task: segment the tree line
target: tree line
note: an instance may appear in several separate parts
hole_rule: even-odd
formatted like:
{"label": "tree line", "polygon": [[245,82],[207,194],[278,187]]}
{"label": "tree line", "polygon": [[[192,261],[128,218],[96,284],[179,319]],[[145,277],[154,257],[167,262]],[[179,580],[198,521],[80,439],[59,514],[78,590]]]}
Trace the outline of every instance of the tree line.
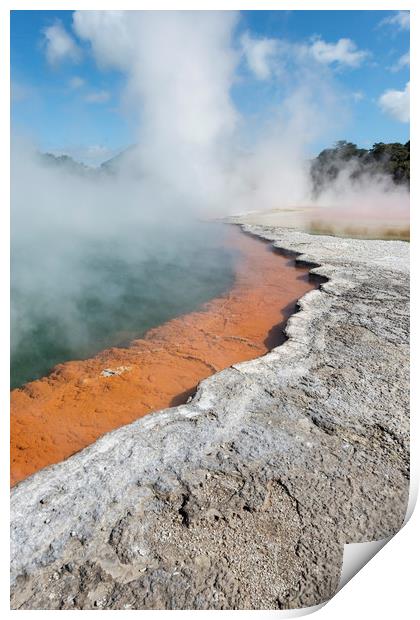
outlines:
{"label": "tree line", "polygon": [[314,194],[318,194],[334,181],[342,170],[347,169],[351,180],[357,180],[366,174],[372,177],[383,175],[390,177],[395,184],[409,186],[410,180],[410,141],[404,144],[400,143],[376,143],[369,149],[358,148],[356,144],[342,140],[337,142],[333,148],[324,149],[311,163],[311,177]]}

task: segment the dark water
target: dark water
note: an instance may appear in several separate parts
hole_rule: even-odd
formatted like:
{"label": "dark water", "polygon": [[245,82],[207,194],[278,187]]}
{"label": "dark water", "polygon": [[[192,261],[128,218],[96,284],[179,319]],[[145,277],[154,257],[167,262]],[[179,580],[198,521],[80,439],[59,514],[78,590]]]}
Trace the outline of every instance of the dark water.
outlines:
{"label": "dark water", "polygon": [[[195,310],[205,302],[229,289],[233,281],[233,256],[222,242],[228,228],[217,224],[195,224],[177,225],[175,230],[167,230],[163,233],[153,228],[139,240],[135,234],[122,241],[89,244],[89,252],[84,245],[79,251],[66,253],[66,260],[56,248],[49,256],[47,250],[40,259],[34,252],[32,260],[29,251],[12,250],[12,329],[11,388],[49,374],[54,365],[70,360],[87,358],[109,346],[124,346],[131,340],[142,336],[147,330],[181,314]],[[26,285],[28,272],[34,275],[36,284]],[[58,261],[59,266],[50,273],[45,266],[52,264],[55,268]],[[45,277],[36,279],[42,269]]]}

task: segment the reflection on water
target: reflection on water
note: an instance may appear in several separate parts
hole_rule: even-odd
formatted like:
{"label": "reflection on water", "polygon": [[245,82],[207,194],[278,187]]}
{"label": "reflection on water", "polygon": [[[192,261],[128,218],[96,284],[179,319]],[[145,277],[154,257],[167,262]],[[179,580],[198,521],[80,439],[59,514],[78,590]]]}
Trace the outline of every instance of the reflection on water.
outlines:
{"label": "reflection on water", "polygon": [[365,206],[355,207],[318,207],[308,206],[284,209],[279,208],[256,213],[251,213],[240,216],[243,223],[289,228],[311,233],[353,238],[370,239],[399,240],[408,241],[410,237],[410,229],[409,208],[407,203],[403,203],[397,207],[389,208],[379,206],[374,209],[370,209]]}
{"label": "reflection on water", "polygon": [[403,208],[391,211],[370,211],[354,208],[324,208],[309,209],[303,220],[303,229],[313,234],[333,235],[342,237],[368,239],[398,240],[409,241],[410,235],[409,210]]}

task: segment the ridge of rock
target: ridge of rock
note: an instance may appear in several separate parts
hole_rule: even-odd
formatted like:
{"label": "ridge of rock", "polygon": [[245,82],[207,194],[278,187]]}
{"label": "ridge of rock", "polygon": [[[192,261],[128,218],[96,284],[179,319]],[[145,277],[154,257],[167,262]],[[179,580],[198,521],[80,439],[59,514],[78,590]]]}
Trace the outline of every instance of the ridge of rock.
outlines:
{"label": "ridge of rock", "polygon": [[339,583],[344,543],[379,540],[397,532],[405,517],[409,485],[408,348],[409,332],[409,243],[394,241],[367,241],[318,236],[274,227],[245,225],[243,229],[273,242],[276,247],[296,255],[296,261],[310,265],[312,273],[325,279],[320,288],[305,294],[286,326],[287,342],[259,359],[235,365],[204,380],[190,403],[155,413],[108,434],[65,461],[38,472],[12,489],[11,556],[12,608],[35,609],[275,609],[315,605],[333,596]]}

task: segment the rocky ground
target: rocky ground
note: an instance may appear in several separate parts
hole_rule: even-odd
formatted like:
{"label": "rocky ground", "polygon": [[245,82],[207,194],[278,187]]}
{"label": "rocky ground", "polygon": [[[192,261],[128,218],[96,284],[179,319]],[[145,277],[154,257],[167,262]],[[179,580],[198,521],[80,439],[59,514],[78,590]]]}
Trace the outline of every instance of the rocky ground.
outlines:
{"label": "rocky ground", "polygon": [[149,331],[141,338],[130,342],[128,346],[103,350],[94,357],[60,364],[48,375],[11,392],[11,423],[10,427],[11,479],[12,486],[48,465],[60,462],[89,445],[108,432],[130,423],[151,412],[185,403],[200,381],[233,364],[259,357],[284,341],[281,326],[293,312],[297,300],[316,285],[310,280],[306,269],[291,267],[292,260],[273,251],[270,244],[250,235],[243,234],[238,226],[231,225],[224,244],[229,243],[234,261],[232,286],[223,294],[191,312],[173,318]]}
{"label": "rocky ground", "polygon": [[363,241],[311,235],[279,228],[249,225],[245,229],[269,240],[312,267],[312,273],[323,278],[320,289],[305,294],[287,325],[287,342],[262,358],[238,364],[203,381],[191,403],[153,414],[104,436],[90,447],[59,464],[42,470],[12,490],[12,607],[27,609],[277,609],[315,605],[334,595],[339,581],[344,543],[377,540],[396,532],[404,520],[408,496],[409,474],[408,366],[409,310],[408,243],[393,241]]}

